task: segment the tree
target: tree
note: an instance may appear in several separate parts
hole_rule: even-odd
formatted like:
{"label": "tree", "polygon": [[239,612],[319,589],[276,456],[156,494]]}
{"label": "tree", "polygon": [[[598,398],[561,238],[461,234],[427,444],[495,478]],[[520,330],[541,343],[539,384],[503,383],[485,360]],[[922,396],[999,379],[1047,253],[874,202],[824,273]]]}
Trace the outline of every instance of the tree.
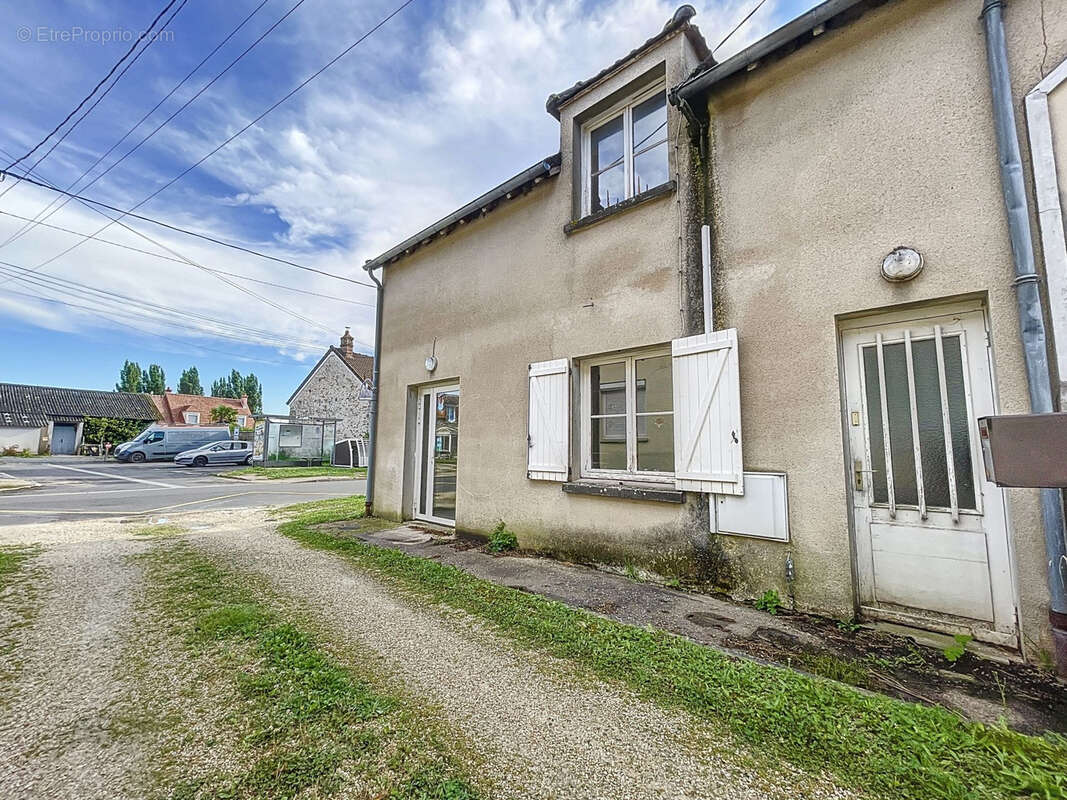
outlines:
{"label": "tree", "polygon": [[141,390],[143,393],[160,395],[164,393],[166,388],[165,374],[163,368],[157,364],[151,364],[147,370],[142,375],[142,385]]}
{"label": "tree", "polygon": [[236,397],[229,378],[224,377],[214,380],[211,387],[211,396],[218,397],[232,398]]}
{"label": "tree", "polygon": [[192,366],[182,372],[178,385],[178,392],[184,394],[203,395],[203,388],[200,381],[198,370],[196,366]]}
{"label": "tree", "polygon": [[120,372],[120,377],[119,381],[116,385],[116,391],[137,393],[142,391],[142,382],[143,380],[142,371],[138,363],[126,360]]}
{"label": "tree", "polygon": [[235,425],[237,420],[237,410],[230,406],[221,404],[211,409],[210,416],[212,422],[219,424]]}
{"label": "tree", "polygon": [[247,395],[249,407],[253,413],[258,414],[262,412],[262,387],[258,379],[254,374],[251,373],[244,378],[243,394]]}

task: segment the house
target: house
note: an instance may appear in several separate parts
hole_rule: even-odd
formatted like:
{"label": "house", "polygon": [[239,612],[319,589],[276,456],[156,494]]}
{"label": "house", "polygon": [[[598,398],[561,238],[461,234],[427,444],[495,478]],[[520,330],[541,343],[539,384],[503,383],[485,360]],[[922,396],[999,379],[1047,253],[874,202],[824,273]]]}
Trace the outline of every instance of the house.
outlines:
{"label": "house", "polygon": [[340,339],[340,346],[330,346],[287,401],[292,416],[304,418],[332,418],[337,420],[336,440],[367,438],[369,401],[361,396],[372,375],[373,357],[353,351],[354,340],[347,327]]}
{"label": "house", "polygon": [[[796,609],[972,636],[1039,660],[1055,650],[1052,622],[1059,620],[1046,577],[1046,538],[1040,489],[1000,489],[985,478],[977,418],[1030,412],[1034,351],[1044,343],[1023,345],[1017,292],[1037,291],[1031,278],[1018,279],[1004,196],[984,28],[1001,5],[973,0],[830,0],[720,64],[714,60],[684,5],[658,34],[597,74],[549,98],[546,109],[560,122],[560,150],[366,264],[381,275],[380,391],[373,501],[377,515],[424,520],[484,535],[503,519],[524,547],[576,560],[638,565],[660,574],[688,578],[744,599],[774,589]],[[1011,57],[1010,99],[1018,110],[1035,85],[1046,97],[1053,149],[1067,130],[1067,93],[1056,99],[1067,72],[1067,7],[1012,0],[1004,14]],[[1036,205],[1054,253],[1044,261],[1053,290],[1064,277],[1062,212],[1048,213],[1061,172],[1037,163],[1047,191]],[[457,426],[443,437],[440,415],[454,406]],[[1052,353],[1067,352],[1066,335]]]}
{"label": "house", "polygon": [[252,427],[253,421],[253,413],[248,404],[248,397],[243,395],[240,399],[175,393],[168,388],[163,395],[150,395],[163,423],[170,425],[193,425],[206,426],[215,424],[211,417],[212,410],[221,405],[233,408],[236,413],[236,424],[242,428]]}
{"label": "house", "polygon": [[159,415],[148,395],[131,393],[0,383],[0,451],[11,449],[38,454],[75,454],[82,445],[86,418],[108,418],[146,425],[158,419]]}

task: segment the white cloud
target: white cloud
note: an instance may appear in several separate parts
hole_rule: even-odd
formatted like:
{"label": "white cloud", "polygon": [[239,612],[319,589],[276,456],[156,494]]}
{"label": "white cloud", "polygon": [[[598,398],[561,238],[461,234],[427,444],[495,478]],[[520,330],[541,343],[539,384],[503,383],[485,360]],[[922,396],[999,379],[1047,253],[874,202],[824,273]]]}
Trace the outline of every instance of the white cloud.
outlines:
{"label": "white cloud", "polygon": [[[543,110],[547,96],[593,74],[660,30],[678,4],[659,0],[609,0],[591,7],[576,0],[455,0],[434,20],[400,16],[306,89],[199,168],[236,189],[220,206],[262,205],[286,226],[276,241],[257,241],[202,201],[184,180],[152,202],[145,213],[328,270],[363,278],[359,265],[500,181],[558,149],[558,123]],[[381,11],[338,1],[325,5],[306,4],[270,41],[287,55],[291,74],[266,94],[246,92],[240,69],[219,82],[148,147],[92,191],[124,207],[166,178],[149,155],[166,151],[191,164],[367,28]],[[194,268],[90,242],[44,271],[158,304],[225,318],[323,347],[335,336],[262,304]],[[202,264],[315,291],[373,303],[373,292],[234,252],[138,223],[137,227]],[[373,308],[346,305],[248,283],[248,287],[338,333],[346,324],[366,344],[373,338]],[[72,242],[72,237],[39,228],[0,251],[0,258],[31,268]],[[3,301],[0,311],[53,329],[104,324],[90,315],[57,312],[55,305]],[[710,43],[714,44],[750,9],[752,0],[723,0],[695,18]],[[727,55],[766,32],[779,2],[769,0],[718,56]],[[4,209],[30,217],[51,198],[46,192],[22,186],[5,198]],[[101,218],[72,202],[48,222],[90,232],[103,224]],[[103,236],[151,250],[152,246],[114,225]],[[8,217],[0,217],[0,238],[22,225]],[[430,14],[434,7],[419,0],[404,15]],[[277,348],[278,352],[305,359],[316,350]],[[211,325],[192,319],[182,319],[209,338]],[[142,327],[171,332],[155,323],[141,322]]]}

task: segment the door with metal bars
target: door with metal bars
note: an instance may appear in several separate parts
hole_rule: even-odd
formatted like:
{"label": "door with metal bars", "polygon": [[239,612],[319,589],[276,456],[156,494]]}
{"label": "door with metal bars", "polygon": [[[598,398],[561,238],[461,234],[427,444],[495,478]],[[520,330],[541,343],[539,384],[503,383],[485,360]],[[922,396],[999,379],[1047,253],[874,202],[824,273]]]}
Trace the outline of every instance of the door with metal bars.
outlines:
{"label": "door with metal bars", "polygon": [[973,302],[954,313],[904,312],[850,321],[842,326],[846,413],[850,453],[850,483],[853,502],[860,601],[865,614],[947,630],[970,629],[984,638],[1011,644],[1015,623],[1002,492],[983,480],[976,417],[994,412],[984,312]]}

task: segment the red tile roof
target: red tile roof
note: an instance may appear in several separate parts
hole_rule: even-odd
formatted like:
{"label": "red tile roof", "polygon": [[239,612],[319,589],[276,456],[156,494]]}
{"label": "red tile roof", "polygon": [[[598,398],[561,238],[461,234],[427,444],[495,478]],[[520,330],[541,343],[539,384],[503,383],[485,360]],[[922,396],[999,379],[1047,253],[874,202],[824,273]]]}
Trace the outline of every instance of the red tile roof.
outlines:
{"label": "red tile roof", "polygon": [[252,418],[252,412],[245,397],[238,399],[166,392],[162,395],[149,395],[158,409],[165,424],[180,425],[185,424],[184,412],[200,413],[200,426],[213,424],[210,418],[212,409],[220,405],[233,407],[239,414]]}

